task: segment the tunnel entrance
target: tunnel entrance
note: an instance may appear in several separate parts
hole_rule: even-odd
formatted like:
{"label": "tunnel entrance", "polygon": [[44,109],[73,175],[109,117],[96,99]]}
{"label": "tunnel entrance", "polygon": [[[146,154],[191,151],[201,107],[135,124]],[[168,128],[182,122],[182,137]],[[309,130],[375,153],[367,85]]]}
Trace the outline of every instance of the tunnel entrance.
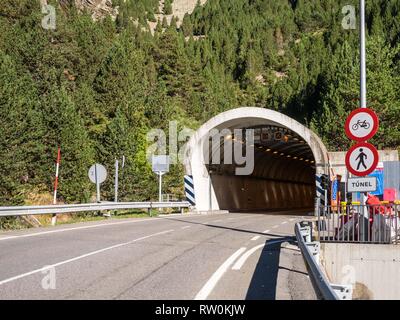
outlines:
{"label": "tunnel entrance", "polygon": [[[185,166],[187,175],[192,176],[195,199],[195,206],[198,211],[221,210],[227,210],[235,212],[248,211],[252,212],[263,211],[298,209],[308,210],[313,208],[316,194],[315,179],[315,174],[325,173],[327,161],[327,150],[319,138],[310,130],[293,119],[275,111],[259,108],[250,108],[246,107],[230,110],[214,117],[205,124],[190,138],[185,153]],[[232,151],[239,149],[244,156],[248,151],[249,143],[251,143],[251,151],[254,156],[254,164],[252,170],[249,174],[241,175],[237,174],[237,168],[242,166],[227,158],[235,158],[224,150],[228,141],[233,145]],[[215,130],[220,131],[219,146],[211,143],[210,132]],[[249,140],[244,132],[253,132],[253,140]],[[214,163],[213,158],[217,152],[220,162]]]}
{"label": "tunnel entrance", "polygon": [[[296,133],[285,127],[273,125],[261,125],[248,128],[240,128],[244,132],[238,138],[233,134],[221,138],[220,147],[216,152],[220,152],[220,164],[212,164],[211,154],[206,167],[211,178],[211,185],[220,209],[238,212],[243,211],[262,211],[294,209],[312,209],[314,204],[315,190],[315,160],[310,146]],[[226,164],[224,160],[224,145],[227,140],[232,140],[232,144],[242,144],[242,154],[245,154],[245,139],[242,138],[249,129],[254,131],[253,151],[254,155],[254,167],[250,175],[235,175],[237,164]],[[234,133],[238,128],[228,128]]]}

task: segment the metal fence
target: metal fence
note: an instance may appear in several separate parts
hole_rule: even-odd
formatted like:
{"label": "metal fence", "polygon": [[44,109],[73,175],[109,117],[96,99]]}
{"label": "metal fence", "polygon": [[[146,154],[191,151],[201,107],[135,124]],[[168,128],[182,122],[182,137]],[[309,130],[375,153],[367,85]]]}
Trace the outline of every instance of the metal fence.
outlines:
{"label": "metal fence", "polygon": [[371,205],[347,204],[340,206],[316,206],[318,238],[322,242],[344,242],[367,243],[392,244],[400,244],[400,204],[389,204]]}

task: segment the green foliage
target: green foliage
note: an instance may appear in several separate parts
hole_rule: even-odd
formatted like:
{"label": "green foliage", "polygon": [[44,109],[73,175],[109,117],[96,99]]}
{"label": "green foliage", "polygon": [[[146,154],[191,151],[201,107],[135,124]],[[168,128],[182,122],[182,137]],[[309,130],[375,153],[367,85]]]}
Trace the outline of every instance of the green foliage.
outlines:
{"label": "green foliage", "polygon": [[[172,14],[172,0],[166,0],[160,10],[158,0],[113,0],[113,5],[119,7],[116,22],[108,17],[95,22],[89,13],[79,13],[76,9],[57,6],[57,30],[44,30],[41,26],[42,15],[38,0],[2,0],[0,11],[0,204],[22,204],[30,191],[52,191],[57,146],[61,146],[62,155],[59,196],[66,202],[86,201],[95,194],[94,185],[89,183],[86,172],[93,162],[104,163],[110,175],[102,187],[104,200],[113,200],[114,161],[125,156],[125,167],[120,172],[120,200],[144,200],[157,198],[157,182],[146,158],[146,133],[155,127],[168,131],[169,120],[177,120],[181,129],[185,125],[193,128],[220,112],[243,105],[270,108],[284,113],[313,128],[332,150],[344,150],[351,142],[344,136],[343,123],[348,113],[359,105],[358,30],[342,30],[342,6],[349,4],[357,5],[358,1],[317,0],[313,1],[299,0],[229,0],[209,1],[202,7],[199,3],[191,15],[185,15],[180,24],[174,18],[168,25],[166,17],[160,17],[154,35],[148,31],[148,21],[156,22],[156,14]],[[367,0],[368,103],[380,116],[382,126],[373,141],[380,148],[398,148],[400,139],[400,93],[398,89],[400,65],[398,44],[400,39],[400,0]],[[175,165],[166,177],[169,193],[182,194],[182,165]]]}

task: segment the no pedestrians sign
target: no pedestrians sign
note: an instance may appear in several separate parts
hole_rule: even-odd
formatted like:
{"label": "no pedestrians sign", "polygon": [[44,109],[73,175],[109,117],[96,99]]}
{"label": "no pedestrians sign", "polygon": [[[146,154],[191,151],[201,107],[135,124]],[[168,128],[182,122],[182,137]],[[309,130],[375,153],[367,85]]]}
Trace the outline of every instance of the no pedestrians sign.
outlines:
{"label": "no pedestrians sign", "polygon": [[346,155],[346,165],[348,169],[353,175],[360,176],[365,176],[371,173],[375,170],[377,166],[379,161],[379,157],[378,152],[373,145],[368,143],[363,142],[355,145],[350,148]]}

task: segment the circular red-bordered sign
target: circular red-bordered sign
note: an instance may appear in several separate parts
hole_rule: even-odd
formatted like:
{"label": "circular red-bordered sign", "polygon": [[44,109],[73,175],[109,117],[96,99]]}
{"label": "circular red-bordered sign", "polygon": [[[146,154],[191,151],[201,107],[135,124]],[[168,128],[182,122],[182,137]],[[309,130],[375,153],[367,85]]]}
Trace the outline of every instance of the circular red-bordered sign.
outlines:
{"label": "circular red-bordered sign", "polygon": [[378,117],[374,111],[370,109],[366,108],[360,108],[355,110],[350,114],[346,120],[345,125],[345,130],[347,137],[353,140],[361,142],[368,140],[373,137],[376,133],[379,127],[379,121]]}
{"label": "circular red-bordered sign", "polygon": [[377,149],[373,145],[369,143],[362,142],[355,145],[350,148],[346,154],[345,160],[348,171],[357,176],[365,176],[373,172],[376,168],[379,162],[379,155]]}

